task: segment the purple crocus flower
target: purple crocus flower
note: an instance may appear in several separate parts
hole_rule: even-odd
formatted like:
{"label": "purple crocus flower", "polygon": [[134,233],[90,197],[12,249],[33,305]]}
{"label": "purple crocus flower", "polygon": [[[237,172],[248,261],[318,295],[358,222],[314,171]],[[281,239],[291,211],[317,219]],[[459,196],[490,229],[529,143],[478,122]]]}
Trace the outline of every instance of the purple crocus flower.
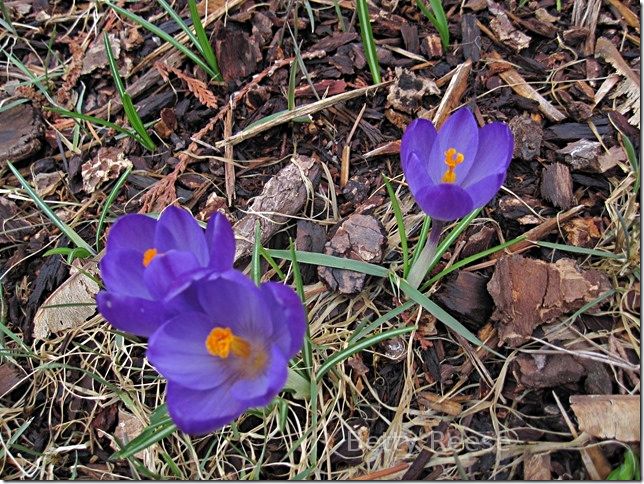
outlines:
{"label": "purple crocus flower", "polygon": [[465,106],[452,114],[437,133],[432,121],[418,119],[409,124],[403,136],[400,151],[402,168],[414,198],[423,211],[435,220],[450,221],[464,216],[488,203],[498,191],[503,183],[513,152],[513,136],[507,125],[501,122],[493,122],[479,129],[471,112]]}
{"label": "purple crocus flower", "polygon": [[258,287],[244,276],[233,279],[220,277],[193,282],[187,290],[192,301],[191,308],[178,314],[160,327],[150,338],[147,354],[148,359],[167,380],[167,403],[169,414],[180,430],[190,434],[204,434],[222,427],[236,418],[249,408],[265,406],[277,395],[286,382],[288,360],[301,349],[306,328],[306,318],[303,306],[295,292],[285,285],[269,282]]}
{"label": "purple crocus flower", "polygon": [[[168,317],[180,309],[181,298],[175,297],[194,279],[213,273],[230,273],[235,277],[232,269],[235,249],[234,235],[230,225],[223,215],[215,214],[209,221],[205,232],[188,211],[170,205],[157,220],[141,214],[128,214],[118,219],[109,231],[105,254],[100,263],[101,276],[106,289],[97,295],[97,305],[101,314],[116,328],[142,336],[150,336]],[[174,306],[165,303],[174,298]]]}

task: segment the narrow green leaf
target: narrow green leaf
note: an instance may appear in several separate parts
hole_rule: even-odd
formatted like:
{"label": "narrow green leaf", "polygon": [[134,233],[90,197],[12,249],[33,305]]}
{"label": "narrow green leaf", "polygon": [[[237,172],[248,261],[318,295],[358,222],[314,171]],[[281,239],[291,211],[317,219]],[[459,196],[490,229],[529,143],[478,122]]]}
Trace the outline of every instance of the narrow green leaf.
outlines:
{"label": "narrow green leaf", "polygon": [[296,61],[292,61],[291,64],[289,74],[289,82],[287,96],[287,106],[288,110],[293,110],[295,107],[295,91],[297,75],[298,65]]}
{"label": "narrow green leaf", "polygon": [[556,250],[592,256],[615,259],[625,259],[622,255],[615,254],[607,251],[563,244],[553,243],[545,241],[535,241],[534,243],[539,246]]}
{"label": "narrow green leaf", "polygon": [[388,178],[384,174],[383,176],[384,182],[391,202],[395,217],[400,240],[400,242],[403,260],[403,278],[407,277],[410,267],[409,261],[408,244],[405,226],[403,217],[398,198],[395,193]]}
{"label": "narrow green leaf", "polygon": [[413,267],[416,263],[426,243],[429,232],[431,225],[431,218],[425,215],[417,243],[416,242],[410,266]]}
{"label": "narrow green leaf", "polygon": [[[350,270],[380,277],[387,277],[390,271],[380,266],[360,261],[334,256],[323,254],[300,251],[295,251],[295,256],[299,262],[308,264],[319,265],[336,268]],[[271,256],[280,259],[293,260],[293,256],[289,251],[283,250],[271,249],[267,251]]]}
{"label": "narrow green leaf", "polygon": [[115,184],[103,205],[96,230],[96,245],[97,251],[100,251],[100,239],[102,235],[104,224],[110,208],[117,196],[120,190],[125,183],[132,170],[132,165],[123,172]]}
{"label": "narrow green leaf", "polygon": [[45,109],[62,115],[96,124],[108,128],[113,129],[118,132],[134,138],[140,141],[136,132],[129,130],[109,121],[89,115],[54,107],[46,107]]}
{"label": "narrow green leaf", "polygon": [[446,50],[449,46],[449,32],[448,23],[442,4],[440,0],[429,0],[432,10],[431,12],[423,0],[416,0],[417,5],[421,11],[437,30],[441,39],[442,44]]}
{"label": "narrow green leaf", "polygon": [[91,246],[80,237],[73,229],[60,219],[24,178],[11,162],[7,162],[7,165],[18,180],[23,188],[38,207],[50,220],[55,225],[66,235],[68,239],[78,247],[83,248],[93,255],[96,255]]}
{"label": "narrow green leaf", "polygon": [[112,455],[108,460],[128,459],[138,452],[151,446],[163,439],[173,434],[177,429],[167,412],[165,406],[159,407],[165,410],[156,415],[151,416],[150,424],[143,432]]}
{"label": "narrow green leaf", "polygon": [[251,263],[251,274],[252,278],[256,285],[260,284],[262,275],[261,270],[261,260],[260,256],[261,240],[260,223],[257,219],[255,227],[255,237],[252,254]]}
{"label": "narrow green leaf", "polygon": [[438,246],[428,269],[428,273],[432,269],[441,258],[445,252],[459,236],[479,214],[483,208],[479,208],[470,213],[469,215],[459,221],[455,228],[446,236]]}
{"label": "narrow green leaf", "polygon": [[607,476],[607,480],[640,480],[640,473],[638,461],[630,448],[625,451],[623,463],[615,469]]}
{"label": "narrow green leaf", "polygon": [[223,81],[223,77],[220,71],[216,57],[209,40],[207,36],[197,9],[195,0],[188,0],[189,7],[194,28],[198,39],[196,44],[209,66],[215,74],[214,78],[219,81]]}
{"label": "narrow green leaf", "polygon": [[261,256],[265,259],[281,280],[284,281],[286,277],[285,275],[276,262],[270,255],[264,247],[260,245],[260,252]]}
{"label": "narrow green leaf", "polygon": [[356,0],[356,8],[358,16],[361,35],[364,53],[371,72],[374,84],[379,84],[381,81],[380,67],[377,55],[375,40],[372,32],[368,7],[367,0]]}
{"label": "narrow green leaf", "polygon": [[193,45],[200,50],[200,52],[203,56],[203,52],[201,52],[201,47],[197,38],[189,27],[179,14],[164,0],[158,0],[158,2],[166,12],[178,25],[181,29],[188,37]]}

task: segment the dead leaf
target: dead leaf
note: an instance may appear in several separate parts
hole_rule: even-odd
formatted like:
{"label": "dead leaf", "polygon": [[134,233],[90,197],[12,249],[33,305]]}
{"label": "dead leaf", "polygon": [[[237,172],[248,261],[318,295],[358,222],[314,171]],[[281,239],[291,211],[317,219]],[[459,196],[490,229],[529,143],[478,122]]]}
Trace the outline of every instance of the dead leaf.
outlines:
{"label": "dead leaf", "polygon": [[570,397],[571,407],[577,418],[579,429],[597,438],[604,439],[614,439],[624,442],[640,442],[640,395],[574,395]]}
{"label": "dead leaf", "polygon": [[24,371],[20,368],[8,362],[1,364],[0,367],[0,397],[13,389],[22,379],[24,375]]}
{"label": "dead leaf", "polygon": [[34,182],[37,193],[43,198],[53,194],[56,190],[59,183],[64,177],[64,173],[61,171],[57,171],[52,173],[41,173],[37,174],[34,178]]}
{"label": "dead leaf", "polygon": [[63,330],[75,327],[83,323],[96,312],[95,297],[99,290],[99,286],[88,274],[97,276],[98,270],[96,262],[89,262],[80,267],[73,265],[71,271],[71,276],[49,296],[37,311],[34,317],[34,324],[33,335],[36,340],[44,340],[50,332],[57,333]]}
{"label": "dead leaf", "polygon": [[548,481],[552,479],[550,454],[532,454],[527,451],[524,454],[524,480],[529,480]]}
{"label": "dead leaf", "polygon": [[[114,432],[114,436],[124,445],[128,443],[141,434],[145,427],[145,423],[140,419],[134,415],[119,408],[118,417],[118,423]],[[143,460],[150,451],[146,449],[133,454],[137,458]],[[116,444],[116,442],[112,442],[111,446],[116,451],[120,450]]]}
{"label": "dead leaf", "polygon": [[133,166],[129,159],[125,158],[123,152],[115,148],[100,148],[95,158],[83,164],[81,168],[81,172],[83,181],[83,190],[87,193],[93,193],[101,183],[117,178],[123,170]]}

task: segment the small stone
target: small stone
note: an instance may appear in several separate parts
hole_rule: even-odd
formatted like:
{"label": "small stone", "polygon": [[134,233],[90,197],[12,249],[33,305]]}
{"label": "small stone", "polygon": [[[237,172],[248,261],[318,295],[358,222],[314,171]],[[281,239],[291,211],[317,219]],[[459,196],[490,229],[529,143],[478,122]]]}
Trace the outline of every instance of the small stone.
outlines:
{"label": "small stone", "polygon": [[[384,231],[379,221],[370,215],[353,214],[343,222],[325,248],[325,253],[331,255],[378,264],[383,260],[383,246],[385,242]],[[366,274],[348,270],[319,266],[318,271],[319,276],[333,291],[337,290],[342,293],[349,294],[360,292],[364,286]]]}

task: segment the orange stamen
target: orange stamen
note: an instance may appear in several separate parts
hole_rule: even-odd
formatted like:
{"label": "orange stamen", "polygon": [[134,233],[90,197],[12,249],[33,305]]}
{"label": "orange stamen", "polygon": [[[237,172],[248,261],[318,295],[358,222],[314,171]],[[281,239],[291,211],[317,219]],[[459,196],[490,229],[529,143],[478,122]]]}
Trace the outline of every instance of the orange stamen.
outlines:
{"label": "orange stamen", "polygon": [[205,343],[207,349],[210,354],[226,359],[228,358],[231,352],[236,356],[246,358],[251,354],[251,348],[249,343],[244,339],[233,334],[230,328],[214,327],[207,337]]}
{"label": "orange stamen", "polygon": [[444,183],[454,183],[456,179],[455,167],[460,164],[464,161],[464,155],[458,152],[453,148],[449,148],[445,153],[445,158],[444,163],[448,166],[447,171],[443,175],[441,181]]}
{"label": "orange stamen", "polygon": [[147,267],[151,262],[158,254],[158,250],[154,248],[150,248],[144,252],[143,259],[142,264],[143,262],[144,267]]}

